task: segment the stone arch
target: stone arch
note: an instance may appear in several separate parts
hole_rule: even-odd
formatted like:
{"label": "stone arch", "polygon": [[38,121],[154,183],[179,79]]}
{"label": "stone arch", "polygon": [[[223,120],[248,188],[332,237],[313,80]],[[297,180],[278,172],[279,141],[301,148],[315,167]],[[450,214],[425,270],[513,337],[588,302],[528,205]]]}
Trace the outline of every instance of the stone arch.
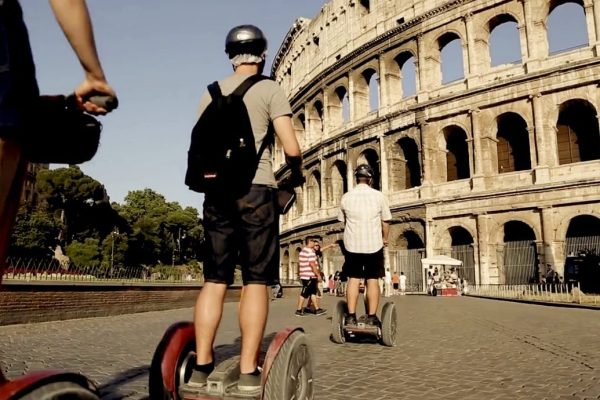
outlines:
{"label": "stone arch", "polygon": [[503,254],[503,261],[499,267],[500,282],[507,284],[524,284],[536,281],[540,275],[539,266],[539,257],[536,244],[537,236],[535,230],[528,224],[520,220],[512,219],[503,224],[503,244],[501,247]]}
{"label": "stone arch", "polygon": [[380,96],[379,75],[377,71],[373,68],[369,68],[363,71],[362,75],[366,82],[368,87],[368,98],[369,110],[370,112],[377,111],[380,106]]}
{"label": "stone arch", "polygon": [[399,87],[394,89],[399,90],[399,99],[416,95],[417,90],[416,58],[415,54],[409,50],[405,50],[394,57],[394,63],[400,78],[400,83]]}
{"label": "stone arch", "polygon": [[312,104],[309,110],[309,124],[311,132],[310,134],[313,138],[318,140],[323,135],[324,129],[324,124],[323,117],[324,113],[323,106],[321,99],[316,99]]}
{"label": "stone arch", "polygon": [[512,219],[503,225],[503,233],[504,231],[503,242],[505,243],[509,242],[522,241],[535,241],[537,236],[535,230],[527,223],[523,221],[519,220]]}
{"label": "stone arch", "polygon": [[584,292],[600,293],[600,218],[589,215],[580,215],[571,219],[566,235],[565,240],[566,244],[564,277],[567,281],[575,281],[580,282],[581,288]]}
{"label": "stone arch", "polygon": [[381,177],[380,168],[379,155],[376,150],[371,148],[367,148],[360,153],[356,160],[354,165],[357,166],[361,164],[367,164],[374,170],[374,175],[371,186],[376,189],[380,191],[380,175]]}
{"label": "stone arch", "polygon": [[556,225],[555,232],[555,236],[553,239],[557,241],[563,241],[567,237],[569,228],[572,221],[577,218],[581,216],[588,216],[596,219],[600,219],[600,210],[592,205],[587,208],[582,210],[577,210],[573,212],[568,214]]}
{"label": "stone arch", "polygon": [[490,64],[492,67],[504,64],[512,64],[521,62],[521,47],[518,26],[518,19],[510,13],[503,13],[495,16],[490,19],[487,24],[487,29],[489,33],[488,43],[489,43]]}
{"label": "stone arch", "polygon": [[[585,47],[589,45],[589,34],[587,30],[587,25],[583,0],[556,0],[548,2],[548,14],[545,22],[548,44],[549,55],[556,54],[572,50],[576,48]],[[569,35],[564,35],[564,25],[568,20],[569,28]]]}
{"label": "stone arch", "polygon": [[447,84],[464,78],[464,63],[462,45],[462,40],[461,35],[453,31],[448,31],[439,36],[436,42],[440,53],[441,83],[443,84]]}
{"label": "stone arch", "polygon": [[597,116],[597,112],[594,106],[586,100],[578,99],[573,99],[562,103],[559,107],[559,113],[556,128],[558,160],[561,165],[566,164],[600,159],[600,133]]}
{"label": "stone arch", "polygon": [[388,163],[390,175],[390,185],[392,190],[396,191],[421,186],[421,180],[422,174],[420,160],[420,152],[416,142],[412,137],[406,136],[402,136],[395,144],[392,149]]}
{"label": "stone arch", "polygon": [[511,112],[507,112],[500,115],[496,118],[496,140],[497,168],[498,173],[504,173],[531,169],[531,156],[529,138],[529,133],[526,121],[517,113]]}
{"label": "stone arch", "polygon": [[350,108],[348,91],[346,86],[342,85],[339,85],[333,90],[330,102],[330,107],[332,111],[331,119],[333,126],[338,127],[349,121],[350,117]]}
{"label": "stone arch", "polygon": [[293,120],[294,130],[298,141],[301,146],[305,143],[306,129],[306,117],[304,113],[300,112],[295,116]]}
{"label": "stone arch", "polygon": [[318,211],[321,207],[321,190],[320,173],[317,169],[311,173],[307,182],[307,195],[308,209],[311,211]]}
{"label": "stone arch", "polygon": [[451,125],[443,128],[443,137],[445,141],[446,159],[446,182],[457,180],[470,178],[470,169],[468,143],[467,144],[468,135],[465,130],[457,125]]}
{"label": "stone arch", "polygon": [[330,203],[335,206],[339,205],[343,194],[347,192],[348,188],[347,175],[347,167],[345,162],[341,160],[338,160],[334,162],[329,171],[329,185],[328,189]]}
{"label": "stone arch", "polygon": [[416,231],[411,229],[407,229],[398,236],[396,240],[395,246],[400,249],[412,250],[419,249],[423,249],[425,246],[423,238]]}

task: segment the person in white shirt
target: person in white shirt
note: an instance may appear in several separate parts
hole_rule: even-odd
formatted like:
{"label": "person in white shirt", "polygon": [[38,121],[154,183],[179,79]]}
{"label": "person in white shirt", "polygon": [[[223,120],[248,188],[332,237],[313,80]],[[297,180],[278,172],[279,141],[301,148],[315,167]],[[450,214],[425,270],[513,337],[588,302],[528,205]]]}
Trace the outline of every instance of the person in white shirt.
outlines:
{"label": "person in white shirt", "polygon": [[404,272],[401,272],[401,274],[399,278],[399,284],[401,295],[405,295],[406,288],[406,284],[407,278],[404,274]]}
{"label": "person in white shirt", "polygon": [[392,292],[392,276],[390,271],[388,267],[385,272],[385,277],[384,281],[385,287],[385,297],[390,297]]}
{"label": "person in white shirt", "polygon": [[347,293],[348,315],[345,322],[349,325],[356,324],[356,307],[359,295],[359,283],[361,279],[366,279],[366,294],[368,302],[367,323],[380,326],[380,322],[376,314],[378,307],[380,292],[378,280],[385,276],[383,247],[388,245],[389,222],[392,218],[388,203],[385,197],[381,192],[370,187],[374,173],[370,165],[362,164],[355,169],[355,175],[357,182],[356,187],[343,195],[338,220],[344,223],[344,234],[345,262],[343,268],[343,272],[349,279],[347,286]]}

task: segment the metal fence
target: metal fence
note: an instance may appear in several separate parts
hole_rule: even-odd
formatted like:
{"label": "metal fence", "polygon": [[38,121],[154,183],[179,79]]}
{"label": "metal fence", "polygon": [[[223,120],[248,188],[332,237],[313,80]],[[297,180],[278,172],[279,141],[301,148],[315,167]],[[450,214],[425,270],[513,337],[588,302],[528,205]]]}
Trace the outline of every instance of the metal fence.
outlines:
{"label": "metal fence", "polygon": [[545,284],[523,285],[469,285],[467,294],[481,296],[496,298],[514,299],[562,303],[572,303],[594,305],[600,306],[600,295],[594,294],[587,294],[582,292],[578,283],[576,284]]}
{"label": "metal fence", "polygon": [[59,263],[55,258],[35,258],[9,257],[6,262],[7,266],[2,276],[2,280],[13,281],[66,281],[89,282],[124,282],[173,283],[197,283],[203,281],[202,274],[197,271],[186,271],[185,268],[165,265],[151,268],[141,266],[131,267],[115,266],[111,267],[102,265],[91,267],[84,267],[71,264],[67,265]]}
{"label": "metal fence", "polygon": [[389,251],[389,259],[391,271],[404,272],[407,278],[407,291],[416,291],[420,292],[423,291],[423,268],[421,263],[421,259],[425,253],[425,249],[402,249],[404,250]]}
{"label": "metal fence", "polygon": [[462,261],[462,266],[456,267],[457,272],[459,279],[466,279],[470,283],[475,283],[475,266],[474,249],[473,245],[458,245],[456,246],[452,246],[450,256],[455,259]]}
{"label": "metal fence", "polygon": [[536,264],[537,256],[536,245],[534,241],[527,240],[525,241],[516,241],[506,242],[504,246],[504,283],[510,285],[526,284],[537,280],[537,269]]}
{"label": "metal fence", "polygon": [[595,251],[597,255],[600,252],[600,236],[583,236],[579,237],[567,237],[565,245],[565,255],[575,255],[583,251]]}

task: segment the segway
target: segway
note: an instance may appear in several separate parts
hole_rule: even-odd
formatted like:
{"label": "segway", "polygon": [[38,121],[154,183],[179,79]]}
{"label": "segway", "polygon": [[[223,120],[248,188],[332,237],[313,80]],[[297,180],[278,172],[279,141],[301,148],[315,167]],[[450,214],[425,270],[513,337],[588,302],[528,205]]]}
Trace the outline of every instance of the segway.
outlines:
{"label": "segway", "polygon": [[[24,153],[29,161],[56,163],[78,163],[86,161],[93,157],[98,147],[102,125],[93,117],[78,110],[74,106],[74,97],[70,96],[41,96],[40,100],[38,117],[42,123],[48,123],[48,129],[42,132],[35,143],[25,143],[23,147]],[[81,374],[75,373],[55,371],[43,371],[31,373],[9,381],[0,370],[0,400],[51,400],[62,399],[85,400],[100,400],[100,395],[94,383]],[[117,108],[118,102],[115,97],[105,96],[93,96],[88,99],[97,105],[105,108],[109,111]],[[71,143],[57,151],[54,147],[62,145],[67,139]],[[3,272],[0,265],[0,282]],[[49,144],[53,139],[57,142]],[[65,130],[61,131],[64,126]]]}
{"label": "segway", "polygon": [[346,317],[348,314],[347,302],[342,300],[336,304],[332,318],[332,339],[335,343],[342,344],[349,340],[361,337],[371,337],[375,339],[385,346],[392,347],[396,345],[396,326],[397,316],[394,302],[388,302],[384,304],[382,311],[381,326],[372,325],[367,323],[366,319],[366,315],[359,318],[356,324],[350,325],[346,323]]}
{"label": "segway", "polygon": [[218,364],[213,372],[209,375],[206,386],[197,389],[186,385],[195,364],[195,334],[193,322],[181,322],[173,325],[166,331],[154,354],[149,375],[149,399],[172,400],[237,399],[284,400],[312,400],[314,395],[312,353],[302,328],[288,328],[281,331],[273,338],[262,363],[262,377],[260,393],[246,393],[237,391],[236,385],[240,375],[239,356],[232,357]]}

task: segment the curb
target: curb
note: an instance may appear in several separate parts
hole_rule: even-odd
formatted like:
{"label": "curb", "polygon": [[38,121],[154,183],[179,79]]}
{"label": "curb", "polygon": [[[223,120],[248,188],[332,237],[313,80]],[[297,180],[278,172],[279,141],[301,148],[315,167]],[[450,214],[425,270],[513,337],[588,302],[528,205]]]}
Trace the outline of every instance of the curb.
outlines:
{"label": "curb", "polygon": [[551,302],[544,301],[528,300],[521,299],[503,298],[479,295],[471,295],[469,294],[464,297],[469,297],[485,299],[521,303],[530,304],[544,306],[554,307],[569,308],[573,308],[593,310],[600,311],[600,305],[595,306],[591,305],[571,303]]}

